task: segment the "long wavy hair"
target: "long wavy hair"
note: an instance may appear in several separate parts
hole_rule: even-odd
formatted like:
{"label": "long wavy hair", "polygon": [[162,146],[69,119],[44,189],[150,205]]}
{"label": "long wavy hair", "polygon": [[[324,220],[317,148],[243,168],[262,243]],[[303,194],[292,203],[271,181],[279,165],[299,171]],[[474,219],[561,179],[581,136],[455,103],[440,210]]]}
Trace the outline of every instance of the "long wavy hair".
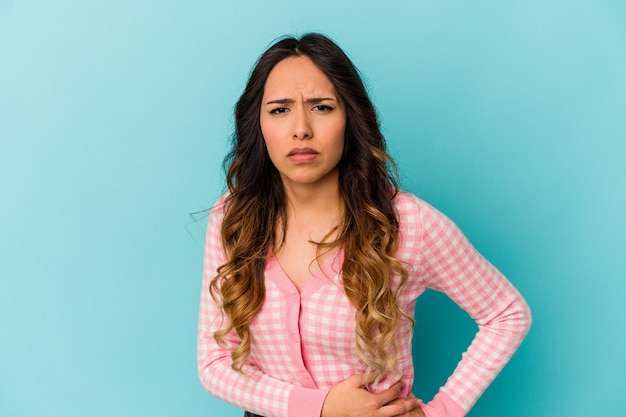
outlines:
{"label": "long wavy hair", "polygon": [[228,325],[213,335],[222,344],[233,329],[242,341],[232,353],[232,367],[240,371],[250,354],[251,342],[249,325],[262,306],[265,294],[264,273],[266,257],[279,232],[286,230],[286,198],[279,173],[270,160],[260,128],[260,109],[266,79],[275,65],[286,58],[304,56],[310,58],[328,77],[345,104],[346,120],[344,152],[339,163],[339,186],[343,216],[335,241],[318,243],[318,256],[323,246],[343,246],[344,254],[341,277],[345,293],[355,309],[357,354],[378,380],[395,368],[397,357],[395,338],[401,320],[414,321],[400,306],[398,297],[407,279],[407,271],[395,257],[399,236],[398,218],[392,203],[398,189],[394,163],[387,153],[385,140],[380,130],[376,112],[357,69],[343,51],[331,39],[319,34],[306,34],[299,39],[290,37],[277,41],[262,54],[252,71],[245,89],[235,107],[235,129],[232,149],[224,161],[228,194],[224,205],[225,213],[221,228],[221,237],[227,260],[210,284],[211,293],[228,319]]}

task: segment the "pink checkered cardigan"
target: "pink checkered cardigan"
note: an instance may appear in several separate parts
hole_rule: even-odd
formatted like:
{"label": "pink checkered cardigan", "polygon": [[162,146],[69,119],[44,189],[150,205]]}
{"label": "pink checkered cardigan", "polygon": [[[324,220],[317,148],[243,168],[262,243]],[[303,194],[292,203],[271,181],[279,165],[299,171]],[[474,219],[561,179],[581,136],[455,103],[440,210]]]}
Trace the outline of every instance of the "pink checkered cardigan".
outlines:
{"label": "pink checkered cardigan", "polygon": [[[333,385],[365,369],[356,354],[354,309],[345,296],[341,282],[342,251],[307,280],[299,292],[273,257],[267,260],[265,271],[266,295],[264,305],[250,326],[252,341],[250,357],[241,374],[231,368],[231,352],[239,341],[234,331],[223,347],[218,346],[212,335],[225,324],[208,290],[209,283],[225,260],[220,238],[220,225],[223,217],[222,198],[216,205],[209,218],[204,257],[204,269],[199,321],[198,363],[201,382],[209,393],[236,406],[266,417],[319,417],[326,394]],[[475,320],[479,330],[454,371],[435,397],[422,407],[428,417],[463,417],[511,357],[527,333],[531,319],[530,310],[522,297],[506,278],[478,253],[454,224],[438,211],[413,195],[402,191],[394,200],[400,223],[400,243],[396,256],[409,270],[409,279],[399,298],[404,311],[413,312],[416,299],[428,288],[444,292]],[[399,350],[398,368],[370,390],[378,393],[401,379],[407,384],[403,396],[410,391],[414,376],[411,347],[411,332],[406,323],[400,327],[396,337]]]}

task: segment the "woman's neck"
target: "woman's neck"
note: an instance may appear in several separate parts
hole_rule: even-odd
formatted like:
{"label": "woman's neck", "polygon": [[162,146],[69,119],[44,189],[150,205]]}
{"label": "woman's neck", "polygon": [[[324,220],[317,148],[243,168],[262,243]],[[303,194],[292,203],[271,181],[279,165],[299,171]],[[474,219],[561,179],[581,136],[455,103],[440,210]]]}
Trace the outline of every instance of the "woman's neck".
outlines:
{"label": "woman's neck", "polygon": [[335,224],[339,221],[342,210],[342,199],[339,192],[338,183],[322,186],[285,187],[287,223],[319,225],[321,223],[328,223],[330,219]]}
{"label": "woman's neck", "polygon": [[276,232],[277,240],[273,249],[274,255],[283,270],[299,290],[315,271],[322,268],[339,250],[337,239],[343,216],[343,200],[340,196],[338,185],[333,188],[329,187],[299,187],[295,190],[290,187],[285,187],[286,202],[286,223],[278,222]]}

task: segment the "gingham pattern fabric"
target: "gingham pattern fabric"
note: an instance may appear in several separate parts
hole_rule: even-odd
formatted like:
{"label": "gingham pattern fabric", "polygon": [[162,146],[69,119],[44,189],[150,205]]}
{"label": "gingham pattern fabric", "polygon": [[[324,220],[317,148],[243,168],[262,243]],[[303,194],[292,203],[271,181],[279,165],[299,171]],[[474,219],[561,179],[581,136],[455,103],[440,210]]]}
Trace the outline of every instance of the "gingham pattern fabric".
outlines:
{"label": "gingham pattern fabric", "polygon": [[[318,417],[327,391],[335,384],[365,369],[356,354],[354,311],[343,292],[340,273],[343,256],[341,251],[308,280],[299,292],[273,257],[267,260],[265,273],[266,300],[250,327],[252,342],[250,359],[244,368],[245,376],[231,369],[230,352],[239,341],[234,333],[224,347],[218,346],[211,335],[223,326],[217,306],[209,294],[208,285],[225,259],[222,251],[219,232],[223,214],[220,200],[210,216],[205,247],[203,283],[200,309],[198,354],[200,379],[209,393],[246,410],[268,417]],[[512,285],[475,250],[455,225],[438,211],[409,193],[401,193],[393,200],[400,219],[400,244],[396,257],[404,262],[409,271],[409,281],[401,295],[401,302],[405,311],[412,312],[417,298],[428,288],[444,292],[476,321],[479,331],[453,373],[434,399],[422,407],[429,417],[463,417],[506,363],[520,344],[530,325],[530,312],[524,300]],[[396,335],[399,350],[398,369],[370,390],[379,392],[401,379],[406,382],[405,395],[409,392],[413,379],[410,328],[405,324]]]}

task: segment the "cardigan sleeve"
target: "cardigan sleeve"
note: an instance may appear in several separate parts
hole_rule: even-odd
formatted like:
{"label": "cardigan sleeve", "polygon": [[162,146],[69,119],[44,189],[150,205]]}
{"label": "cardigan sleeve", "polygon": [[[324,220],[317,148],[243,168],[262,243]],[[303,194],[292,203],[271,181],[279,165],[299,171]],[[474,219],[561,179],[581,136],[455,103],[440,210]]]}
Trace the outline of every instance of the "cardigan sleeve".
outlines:
{"label": "cardigan sleeve", "polygon": [[265,374],[254,364],[245,363],[242,374],[232,369],[231,353],[241,341],[232,331],[223,346],[218,345],[213,336],[214,332],[224,327],[226,318],[223,318],[217,304],[210,294],[209,285],[212,279],[216,276],[218,267],[226,262],[222,247],[220,233],[223,211],[224,197],[214,207],[209,217],[204,253],[203,273],[198,332],[198,365],[200,381],[206,390],[214,396],[243,409],[268,417],[319,417],[326,396],[327,390],[299,387],[286,381],[282,381]]}
{"label": "cardigan sleeve", "polygon": [[520,294],[498,270],[479,254],[453,222],[428,204],[420,201],[419,208],[422,226],[419,269],[425,287],[445,293],[478,324],[478,332],[450,377],[433,400],[422,407],[428,417],[463,417],[470,409],[509,360],[521,343],[529,329],[531,321],[530,309]]}

